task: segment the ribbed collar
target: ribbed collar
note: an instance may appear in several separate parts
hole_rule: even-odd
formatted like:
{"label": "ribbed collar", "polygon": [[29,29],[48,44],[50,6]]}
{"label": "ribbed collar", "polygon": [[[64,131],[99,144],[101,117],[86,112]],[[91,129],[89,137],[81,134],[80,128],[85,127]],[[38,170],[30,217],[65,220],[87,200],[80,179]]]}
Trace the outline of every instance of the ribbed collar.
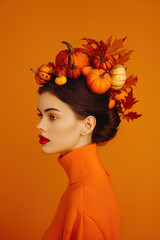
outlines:
{"label": "ribbed collar", "polygon": [[71,184],[77,182],[82,181],[88,176],[94,174],[98,174],[104,172],[106,172],[109,177],[110,175],[106,170],[103,165],[98,155],[97,150],[97,146],[96,142],[91,144],[85,145],[75,149],[69,152],[63,156],[60,155],[57,160],[61,165],[64,169],[67,175],[69,180],[69,184]]}

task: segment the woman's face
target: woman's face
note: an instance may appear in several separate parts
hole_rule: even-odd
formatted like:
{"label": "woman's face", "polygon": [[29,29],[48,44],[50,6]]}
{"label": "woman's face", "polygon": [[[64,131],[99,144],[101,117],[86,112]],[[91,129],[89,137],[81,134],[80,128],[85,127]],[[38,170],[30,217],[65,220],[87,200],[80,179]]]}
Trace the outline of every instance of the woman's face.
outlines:
{"label": "woman's face", "polygon": [[[41,120],[40,121],[36,127],[40,132],[39,134],[44,136],[45,137],[50,140],[50,141],[45,144],[41,144],[42,148],[41,147],[42,152],[47,153],[60,153],[63,155],[72,150],[84,144],[82,143],[81,139],[80,132],[83,126],[83,120],[77,120],[75,114],[68,104],[65,103],[51,93],[47,91],[47,92],[42,93],[39,98],[38,104],[38,108]],[[52,108],[55,108],[52,110],[48,110]]]}

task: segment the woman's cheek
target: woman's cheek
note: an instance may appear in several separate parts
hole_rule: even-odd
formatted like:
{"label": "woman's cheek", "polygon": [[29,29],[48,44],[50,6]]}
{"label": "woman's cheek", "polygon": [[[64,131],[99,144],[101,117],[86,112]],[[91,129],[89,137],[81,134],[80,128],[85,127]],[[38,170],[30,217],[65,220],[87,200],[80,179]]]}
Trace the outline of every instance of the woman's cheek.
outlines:
{"label": "woman's cheek", "polygon": [[78,126],[76,121],[73,119],[67,119],[64,121],[60,121],[56,124],[55,124],[53,129],[52,130],[53,139],[55,135],[57,138],[58,139],[63,140],[61,139],[68,138],[72,137],[72,138],[77,135],[78,131],[77,133],[77,126]]}

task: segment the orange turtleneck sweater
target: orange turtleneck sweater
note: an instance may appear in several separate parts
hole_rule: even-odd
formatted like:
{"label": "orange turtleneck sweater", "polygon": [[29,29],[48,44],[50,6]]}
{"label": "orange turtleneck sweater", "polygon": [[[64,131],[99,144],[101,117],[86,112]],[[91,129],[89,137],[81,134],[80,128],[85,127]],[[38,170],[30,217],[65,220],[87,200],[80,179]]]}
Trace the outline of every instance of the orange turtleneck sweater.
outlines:
{"label": "orange turtleneck sweater", "polygon": [[53,220],[41,240],[118,240],[120,224],[119,211],[116,199],[110,178],[110,174],[105,169],[97,153],[97,147],[96,142],[92,144],[84,145],[67,153],[66,155],[58,157],[58,161],[64,169],[69,179],[67,188],[61,198]]}

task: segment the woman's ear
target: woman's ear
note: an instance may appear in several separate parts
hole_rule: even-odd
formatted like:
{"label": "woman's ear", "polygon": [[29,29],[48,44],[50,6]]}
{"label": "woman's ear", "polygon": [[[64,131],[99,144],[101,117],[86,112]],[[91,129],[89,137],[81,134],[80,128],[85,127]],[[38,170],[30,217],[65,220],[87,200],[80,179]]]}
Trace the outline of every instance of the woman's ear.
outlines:
{"label": "woman's ear", "polygon": [[81,133],[82,135],[86,135],[92,132],[93,131],[96,124],[96,118],[94,116],[90,115],[91,116],[86,117],[83,122],[83,127],[82,125]]}

